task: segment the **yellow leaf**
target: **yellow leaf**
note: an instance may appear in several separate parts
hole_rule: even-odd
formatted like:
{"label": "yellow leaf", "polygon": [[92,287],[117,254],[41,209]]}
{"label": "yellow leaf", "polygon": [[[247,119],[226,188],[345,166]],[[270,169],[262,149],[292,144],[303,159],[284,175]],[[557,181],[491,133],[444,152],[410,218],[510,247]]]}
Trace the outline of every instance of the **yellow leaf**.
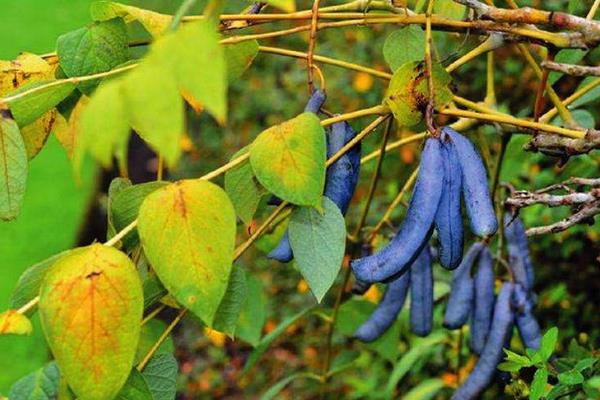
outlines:
{"label": "yellow leaf", "polygon": [[40,293],[39,310],[42,324],[47,340],[63,377],[80,400],[101,400],[114,398],[129,376],[138,343],[143,309],[143,296],[141,284],[135,265],[125,254],[113,248],[99,244],[76,249],[60,259],[51,267],[43,281]]}
{"label": "yellow leaf", "polygon": [[84,95],[83,94],[71,112],[68,122],[65,127],[63,124],[64,118],[59,123],[59,129],[55,130],[55,135],[67,153],[68,157],[72,160],[74,151],[78,141],[80,117],[83,111],[87,106],[89,102],[90,98]]}
{"label": "yellow leaf", "polygon": [[172,16],[158,13],[153,11],[126,5],[114,2],[104,1],[100,1],[92,4],[91,12],[94,19],[102,21],[117,17],[122,17],[126,22],[130,22],[136,20],[140,22],[144,27],[153,37],[157,37],[161,35],[165,32],[172,20]]}
{"label": "yellow leaf", "polygon": [[18,335],[29,335],[32,331],[32,327],[31,323],[27,317],[17,312],[17,310],[11,310],[13,309],[0,313],[0,335],[7,335],[11,334]]}

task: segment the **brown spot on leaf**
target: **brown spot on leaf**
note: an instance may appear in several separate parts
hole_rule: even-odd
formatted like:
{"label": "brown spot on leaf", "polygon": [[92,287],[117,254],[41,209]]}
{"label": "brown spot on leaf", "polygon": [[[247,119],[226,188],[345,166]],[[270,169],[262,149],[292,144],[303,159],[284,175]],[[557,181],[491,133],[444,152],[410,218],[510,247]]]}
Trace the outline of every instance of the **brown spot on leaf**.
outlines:
{"label": "brown spot on leaf", "polygon": [[102,271],[93,271],[91,272],[84,277],[87,279],[94,279],[101,275],[102,275]]}
{"label": "brown spot on leaf", "polygon": [[177,191],[174,202],[173,207],[175,212],[179,213],[183,218],[186,218],[187,214],[187,210],[186,201],[185,201],[183,189],[178,186],[180,185],[177,185]]}

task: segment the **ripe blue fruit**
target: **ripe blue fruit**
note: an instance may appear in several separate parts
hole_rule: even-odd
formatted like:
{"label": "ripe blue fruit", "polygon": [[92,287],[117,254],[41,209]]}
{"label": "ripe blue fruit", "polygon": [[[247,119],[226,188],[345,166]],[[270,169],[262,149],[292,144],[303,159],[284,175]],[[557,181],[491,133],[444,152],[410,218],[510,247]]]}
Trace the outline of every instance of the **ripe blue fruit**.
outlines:
{"label": "ripe blue fruit", "polygon": [[449,127],[444,127],[443,132],[447,134],[455,147],[457,156],[461,166],[463,181],[463,195],[467,211],[470,221],[471,230],[475,235],[484,237],[489,236],[495,233],[498,225],[490,195],[488,185],[486,169],[480,156],[471,141]]}
{"label": "ripe blue fruit", "polygon": [[445,313],[443,325],[449,329],[457,329],[463,326],[467,321],[471,313],[474,295],[474,283],[471,274],[471,269],[473,264],[481,251],[485,246],[482,242],[475,242],[467,252],[461,263],[457,269],[453,271],[453,277],[451,285],[451,289]]}
{"label": "ripe blue fruit", "polygon": [[515,284],[514,301],[514,305],[516,309],[515,316],[517,329],[525,347],[538,350],[540,346],[541,336],[541,331],[538,323],[532,311],[533,307],[533,302],[526,290],[519,284]]}
{"label": "ripe blue fruit", "polygon": [[492,381],[495,375],[497,366],[503,357],[503,347],[512,330],[514,318],[514,314],[511,305],[511,299],[514,289],[514,284],[506,281],[503,285],[496,302],[494,309],[494,314],[492,324],[488,338],[483,349],[480,357],[473,370],[465,382],[458,389],[451,398],[453,400],[466,400],[477,399],[480,394],[487,388]]}
{"label": "ripe blue fruit", "polygon": [[533,287],[534,281],[534,272],[529,253],[527,236],[521,219],[517,216],[513,218],[509,213],[505,213],[504,218],[505,234],[509,259],[509,264],[515,277],[515,281],[520,284],[529,292]]}
{"label": "ripe blue fruit", "polygon": [[366,282],[377,282],[384,281],[404,272],[411,264],[428,241],[431,234],[434,218],[440,201],[444,180],[442,145],[437,138],[428,138],[425,143],[418,175],[413,194],[404,220],[399,230],[391,242],[376,254],[351,261],[351,266],[357,278]]}
{"label": "ripe blue fruit", "polygon": [[410,314],[410,321],[411,331],[419,336],[426,336],[431,332],[433,321],[433,303],[434,299],[433,284],[432,259],[431,258],[430,248],[427,244],[413,263],[410,268],[410,283],[411,291]]}
{"label": "ripe blue fruit", "polygon": [[441,198],[438,209],[435,216],[435,227],[438,233],[439,242],[440,246],[439,257],[440,264],[445,268],[451,270],[457,268],[462,259],[463,247],[463,226],[461,210],[462,170],[454,146],[448,138],[448,135],[442,132],[441,139],[443,144],[444,184]]}
{"label": "ripe blue fruit", "polygon": [[353,335],[358,339],[365,342],[374,341],[386,332],[396,319],[405,302],[410,282],[410,271],[389,282],[384,295],[377,307],[366,322],[361,325]]}
{"label": "ripe blue fruit", "polygon": [[480,253],[474,280],[474,299],[471,326],[471,332],[470,347],[474,353],[480,354],[484,347],[488,335],[492,320],[495,297],[494,292],[494,278],[492,254],[486,245]]}

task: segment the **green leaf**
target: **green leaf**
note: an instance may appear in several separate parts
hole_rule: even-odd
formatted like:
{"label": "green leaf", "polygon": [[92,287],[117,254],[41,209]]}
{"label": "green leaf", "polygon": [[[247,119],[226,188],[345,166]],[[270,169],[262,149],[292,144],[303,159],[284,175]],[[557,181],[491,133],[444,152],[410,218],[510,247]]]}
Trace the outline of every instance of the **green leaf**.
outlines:
{"label": "green leaf", "polygon": [[176,383],[178,368],[177,362],[175,358],[172,354],[162,353],[152,357],[147,365],[142,372],[142,374],[153,396],[153,400],[171,400],[175,399],[176,391]]}
{"label": "green leaf", "polygon": [[[167,326],[163,321],[157,319],[153,319],[141,326],[140,336],[133,364],[138,364],[147,354],[165,330]],[[156,351],[155,354],[160,354],[165,353],[172,354],[174,350],[173,338],[169,335]]]}
{"label": "green leaf", "polygon": [[9,394],[9,399],[20,400],[52,400],[57,398],[60,374],[55,362],[52,362],[15,382],[11,388]]}
{"label": "green leaf", "polygon": [[383,53],[385,60],[393,71],[397,70],[400,66],[408,62],[419,61],[424,59],[424,52],[425,34],[422,28],[416,25],[410,25],[392,32],[386,39],[383,48]]}
{"label": "green leaf", "polygon": [[[139,210],[142,203],[147,196],[155,191],[168,185],[170,182],[158,181],[154,181],[135,185],[128,187],[118,192],[111,201],[111,208],[112,222],[116,231],[119,232],[135,220],[138,216]],[[138,233],[134,230],[126,235],[122,240],[126,248],[133,249],[139,242],[139,238]]]}
{"label": "green leaf", "polygon": [[215,314],[226,291],[232,266],[236,229],[236,222],[234,210],[225,192],[216,185],[204,180],[183,180],[167,186],[152,193],[145,199],[140,208],[138,220],[138,230],[146,256],[163,284],[176,299],[208,325],[212,327]]}
{"label": "green leaf", "polygon": [[123,85],[125,106],[129,115],[129,121],[134,130],[158,153],[164,156],[166,162],[169,167],[174,167],[179,159],[181,152],[180,140],[184,131],[184,104],[179,92],[177,84],[168,68],[164,63],[153,62],[145,60],[124,78]]}
{"label": "green leaf", "polygon": [[23,139],[16,123],[13,119],[9,111],[0,109],[0,220],[12,220],[19,214],[25,193],[28,170],[28,160],[27,153]]}
{"label": "green leaf", "polygon": [[226,61],[228,81],[232,82],[240,78],[246,70],[251,65],[259,51],[259,43],[255,40],[250,40],[224,46],[224,57]]}
{"label": "green leaf", "polygon": [[[423,63],[415,62],[410,62],[402,65],[395,71],[387,89],[384,99],[384,103],[391,109],[394,116],[400,125],[410,127],[416,125],[422,120],[424,111],[428,102],[428,86],[426,74]],[[451,77],[440,64],[434,62],[432,70],[435,98],[435,108],[438,109],[442,108],[450,102],[452,98],[452,93],[449,88]]]}
{"label": "green leaf", "polygon": [[498,370],[506,372],[518,372],[524,366],[520,364],[513,361],[506,361],[500,363],[497,368]]}
{"label": "green leaf", "polygon": [[144,309],[146,310],[157,302],[162,298],[168,294],[167,290],[164,287],[156,275],[152,274],[145,279],[143,284],[144,302]]}
{"label": "green leaf", "polygon": [[17,310],[10,309],[0,314],[0,336],[5,335],[28,335],[32,333],[33,328],[31,323],[29,319],[24,315],[17,312]]}
{"label": "green leaf", "polygon": [[583,383],[584,379],[584,376],[579,371],[575,370],[571,370],[559,374],[558,377],[559,382],[566,385],[575,385]]}
{"label": "green leaf", "polygon": [[[227,105],[227,69],[223,47],[220,44],[216,26],[209,21],[200,21],[183,25],[176,32],[167,34],[156,41],[152,46],[148,61],[154,64],[165,64],[168,72],[174,77],[180,90],[195,109],[200,105],[204,107],[222,124],[226,121]],[[201,64],[202,68],[198,69]]]}
{"label": "green leaf", "polygon": [[596,375],[588,379],[587,383],[593,388],[597,388],[596,389],[600,388],[600,375]]}
{"label": "green leaf", "polygon": [[123,95],[121,81],[117,80],[101,85],[91,98],[87,106],[82,113],[79,125],[79,137],[74,150],[74,164],[79,167],[84,152],[88,152],[107,169],[111,166],[114,154],[122,164],[126,162],[126,153],[130,130],[127,111]]}
{"label": "green leaf", "polygon": [[40,318],[49,345],[61,372],[78,398],[82,400],[115,397],[127,379],[135,354],[139,337],[143,308],[142,288],[135,266],[125,254],[113,248],[99,244],[72,250],[69,254],[57,261],[47,274],[42,284],[39,303]]}
{"label": "green leaf", "polygon": [[506,355],[506,359],[519,365],[522,367],[527,367],[532,365],[530,359],[526,356],[520,355],[511,351],[507,349],[503,349]]}
{"label": "green leaf", "polygon": [[[89,26],[61,35],[57,41],[57,52],[62,71],[69,77],[85,76],[108,71],[127,61],[129,57],[129,49],[128,38],[125,23],[121,18],[115,18],[110,20],[94,23]],[[98,80],[81,82],[78,88],[88,95],[97,85]]]}
{"label": "green leaf", "polygon": [[12,294],[11,299],[11,307],[15,309],[19,309],[39,295],[41,285],[44,277],[52,265],[62,257],[69,253],[69,251],[65,251],[48,258],[30,267],[22,273]]}
{"label": "green leaf", "polygon": [[432,354],[437,347],[436,345],[442,343],[446,338],[445,334],[439,333],[434,333],[428,337],[418,340],[415,344],[411,345],[410,349],[398,360],[389,376],[385,391],[389,398],[393,398],[394,392],[401,379],[413,368],[416,363],[424,360]]}
{"label": "green leaf", "polygon": [[172,16],[158,13],[153,11],[109,1],[98,1],[91,4],[91,14],[93,19],[97,21],[103,21],[118,17],[124,18],[125,22],[130,22],[136,20],[140,22],[143,26],[153,37],[157,37],[161,35],[166,31],[172,20]]}
{"label": "green leaf", "polygon": [[118,193],[124,189],[132,186],[131,181],[127,178],[115,177],[117,178],[112,179],[109,185],[107,195],[106,209],[107,215],[107,239],[112,238],[117,233],[114,227],[112,211],[112,203],[114,198]]}
{"label": "green leaf", "polygon": [[[351,337],[359,326],[367,320],[376,307],[376,305],[368,301],[361,299],[352,299],[342,304],[339,310],[336,328],[341,334]],[[375,352],[385,359],[391,362],[395,362],[399,354],[398,343],[398,338],[400,334],[400,324],[398,320],[378,339],[371,343],[364,344],[365,347]]]}
{"label": "green leaf", "polygon": [[237,337],[256,347],[260,341],[262,329],[267,317],[266,309],[267,303],[267,298],[262,285],[261,281],[252,275],[247,275],[247,295],[242,309],[238,319],[235,331]]}
{"label": "green leaf", "polygon": [[322,213],[313,208],[301,207],[295,210],[292,214],[288,229],[290,242],[297,265],[319,303],[334,283],[340,269],[345,250],[346,236],[346,230],[344,218],[336,204],[326,197],[322,197]]}
{"label": "green leaf", "polygon": [[[576,123],[582,127],[588,129],[594,129],[595,125],[595,120],[593,115],[589,111],[581,109],[576,109],[571,112],[571,114]],[[552,120],[552,124],[560,126],[564,125],[561,117],[557,116],[556,118]]]}
{"label": "green leaf", "polygon": [[533,380],[531,384],[530,391],[529,400],[538,400],[545,394],[548,376],[548,371],[544,368],[536,370]]}
{"label": "green leaf", "polygon": [[[266,192],[255,177],[251,166],[249,162],[244,162],[226,172],[224,179],[224,188],[231,200],[238,216],[246,225],[250,224],[260,203],[262,197]],[[232,156],[232,160],[244,155],[249,151],[247,145]]]}
{"label": "green leaf", "polygon": [[296,10],[296,5],[295,0],[266,0],[265,3],[269,4],[284,11],[289,13],[297,11]]}
{"label": "green leaf", "polygon": [[260,340],[258,344],[249,356],[243,369],[242,374],[246,374],[260,358],[262,354],[266,351],[272,342],[285,332],[287,328],[306,315],[313,309],[313,307],[309,307],[288,318],[283,321],[274,329]]}
{"label": "green leaf", "polygon": [[250,150],[250,163],[259,182],[268,190],[283,199],[297,205],[316,206],[320,204],[325,181],[326,144],[324,131],[317,116],[312,113],[304,113],[292,119],[263,131],[252,144]]}
{"label": "green leaf", "polygon": [[539,353],[541,357],[543,362],[547,361],[550,357],[554,351],[557,342],[558,336],[558,330],[555,326],[547,331],[543,336],[540,342],[540,346]]}
{"label": "green leaf", "polygon": [[226,334],[233,339],[236,327],[243,306],[246,300],[248,294],[246,273],[243,268],[238,266],[232,269],[227,289],[216,313],[213,328],[218,331]]}
{"label": "green leaf", "polygon": [[[9,107],[15,120],[20,127],[24,127],[34,122],[44,114],[52,109],[72,93],[76,86],[74,83],[63,81],[42,80],[25,84],[6,96],[12,96],[39,87],[45,86],[44,88],[35,91],[22,97],[17,98],[8,102]],[[60,84],[52,84],[60,82]]]}
{"label": "green leaf", "polygon": [[458,3],[453,0],[437,0],[434,4],[434,13],[450,19],[462,19],[465,15],[467,8],[463,5]]}
{"label": "green leaf", "polygon": [[[596,85],[595,87],[576,100],[571,104],[569,108],[573,109],[579,107],[583,106],[583,105],[595,102],[600,98],[600,86]],[[589,85],[589,84],[596,83],[600,82],[600,80],[596,77],[588,77],[581,81],[581,82],[578,86],[577,90]]]}
{"label": "green leaf", "polygon": [[134,368],[131,372],[125,384],[115,399],[118,400],[153,400],[152,394],[143,376],[138,370]]}
{"label": "green leaf", "polygon": [[584,359],[578,361],[574,368],[576,370],[581,372],[587,369],[592,367],[596,362],[598,360],[595,358],[590,358],[592,357]]}
{"label": "green leaf", "polygon": [[436,379],[428,379],[422,382],[418,385],[412,389],[402,397],[405,400],[428,400],[432,398],[444,387],[444,383],[442,379]]}

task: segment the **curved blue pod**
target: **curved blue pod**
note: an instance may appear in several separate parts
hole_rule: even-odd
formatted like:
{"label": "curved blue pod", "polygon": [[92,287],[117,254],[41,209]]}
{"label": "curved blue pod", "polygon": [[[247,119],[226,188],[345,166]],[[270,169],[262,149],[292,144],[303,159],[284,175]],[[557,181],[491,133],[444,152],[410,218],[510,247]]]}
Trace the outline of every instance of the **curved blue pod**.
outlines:
{"label": "curved blue pod", "polygon": [[[355,278],[351,291],[354,295],[362,295],[367,292],[372,285],[371,283],[365,282]],[[372,254],[372,246],[366,242],[361,245],[361,258]]]}
{"label": "curved blue pod", "polygon": [[410,284],[411,290],[410,313],[410,326],[413,333],[419,336],[427,336],[431,331],[433,323],[433,304],[434,300],[432,262],[430,247],[426,245],[413,263],[410,268]]}
{"label": "curved blue pod", "polygon": [[471,141],[449,127],[444,127],[443,131],[448,134],[456,149],[457,155],[461,166],[463,181],[463,195],[467,211],[470,221],[471,230],[475,235],[484,237],[492,235],[496,232],[498,225],[493,206],[488,186],[488,181],[485,167],[481,158]]}
{"label": "curved blue pod", "polygon": [[529,253],[527,235],[526,237],[525,229],[521,220],[518,216],[513,218],[509,213],[505,213],[504,218],[504,224],[505,228],[504,232],[506,240],[509,259],[509,264],[515,277],[515,281],[521,284],[528,292],[533,288],[534,278],[534,272]]}
{"label": "curved blue pod", "polygon": [[441,139],[444,145],[443,148],[444,156],[443,160],[445,173],[444,178],[444,185],[440,202],[434,221],[440,243],[439,256],[440,263],[444,268],[452,270],[458,267],[462,259],[463,249],[463,226],[461,210],[462,170],[454,146],[448,139],[448,135],[442,132]]}
{"label": "curved blue pod", "polygon": [[361,325],[354,334],[354,337],[365,342],[370,342],[375,340],[385,333],[395,321],[405,302],[410,282],[410,272],[408,272],[396,278],[388,284],[384,295],[377,307],[366,322]]}
{"label": "curved blue pod", "polygon": [[321,108],[326,99],[326,94],[318,88],[312,94],[304,108],[304,112],[309,112],[317,114]]}
{"label": "curved blue pod", "polygon": [[412,263],[428,240],[431,234],[431,229],[440,200],[443,187],[444,177],[442,144],[437,138],[428,138],[425,143],[418,175],[412,197],[404,220],[399,230],[393,239],[382,249],[373,255],[351,261],[351,266],[357,278],[367,282],[378,282],[383,281],[402,273]]}
{"label": "curved blue pod", "polygon": [[488,335],[492,320],[495,297],[494,292],[494,280],[493,263],[492,254],[487,246],[482,249],[479,256],[478,267],[474,279],[474,297],[473,310],[471,324],[471,332],[470,347],[474,353],[480,354],[484,347]]}
{"label": "curved blue pod", "polygon": [[449,329],[457,329],[463,326],[467,321],[471,313],[472,306],[474,295],[474,283],[471,274],[472,265],[485,245],[481,242],[475,242],[467,252],[461,263],[457,269],[453,271],[453,277],[451,285],[451,289],[445,313],[443,325]]}
{"label": "curved blue pod", "polygon": [[518,332],[525,347],[538,350],[540,346],[541,336],[541,332],[540,327],[532,311],[533,309],[533,303],[526,291],[521,285],[517,284],[515,288],[515,292],[513,297],[516,310],[516,323]]}
{"label": "curved blue pod", "polygon": [[488,338],[479,359],[471,373],[467,379],[457,390],[451,398],[453,400],[470,400],[479,398],[478,396],[487,388],[492,381],[497,371],[497,366],[503,357],[503,347],[512,330],[514,318],[514,314],[511,307],[511,299],[514,288],[514,284],[507,282],[503,284],[494,308],[494,314],[492,324]]}

